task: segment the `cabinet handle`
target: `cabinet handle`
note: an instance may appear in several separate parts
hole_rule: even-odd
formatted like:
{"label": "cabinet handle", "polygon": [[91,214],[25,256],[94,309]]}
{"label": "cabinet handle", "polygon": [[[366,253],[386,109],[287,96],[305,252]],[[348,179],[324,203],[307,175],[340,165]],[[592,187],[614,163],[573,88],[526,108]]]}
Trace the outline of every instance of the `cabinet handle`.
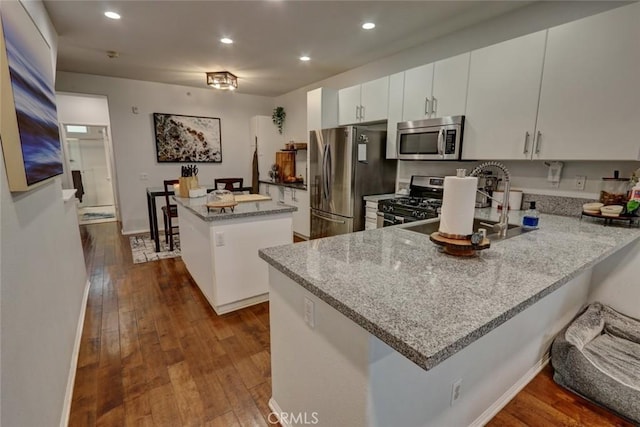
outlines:
{"label": "cabinet handle", "polygon": [[361,111],[360,118],[362,120],[364,120],[365,116],[365,108],[364,106],[360,106],[360,113]]}
{"label": "cabinet handle", "polygon": [[429,103],[430,101],[428,97],[426,97],[425,100],[425,109],[424,111],[425,115],[429,115],[430,111],[429,110]]}
{"label": "cabinet handle", "polygon": [[356,110],[356,114],[355,115],[357,121],[360,117],[359,116],[360,107],[358,106],[355,107]]}
{"label": "cabinet handle", "polygon": [[437,113],[437,108],[438,102],[436,98],[434,97],[432,97],[432,110],[431,112],[434,117]]}
{"label": "cabinet handle", "polygon": [[540,153],[541,137],[541,131],[538,131],[537,133],[537,137],[535,143],[535,154],[539,154]]}
{"label": "cabinet handle", "polygon": [[525,132],[524,146],[523,154],[528,154],[529,150],[529,140],[530,134],[527,130],[527,132]]}

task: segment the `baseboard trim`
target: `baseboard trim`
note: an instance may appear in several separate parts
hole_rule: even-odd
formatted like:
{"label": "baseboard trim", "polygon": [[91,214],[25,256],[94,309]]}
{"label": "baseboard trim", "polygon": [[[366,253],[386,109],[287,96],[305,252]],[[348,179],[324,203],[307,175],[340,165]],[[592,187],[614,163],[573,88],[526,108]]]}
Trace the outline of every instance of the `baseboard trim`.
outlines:
{"label": "baseboard trim", "polygon": [[[282,410],[274,399],[275,398],[271,397],[268,402],[268,407],[272,410],[272,414],[276,416],[277,417],[277,421],[281,424],[282,427],[291,427],[291,425],[290,424],[285,422],[281,419],[280,414],[284,412]],[[271,421],[276,421],[274,420],[269,420],[267,421],[271,424],[275,424],[275,423]]]}
{"label": "baseboard trim", "polygon": [[264,302],[269,300],[269,292],[234,302],[216,306],[209,298],[205,296],[216,313],[216,314],[221,315],[225,314],[244,308]]}
{"label": "baseboard trim", "polygon": [[76,330],[76,335],[72,354],[70,363],[70,367],[67,384],[60,423],[60,427],[64,427],[68,426],[74,386],[77,367],[80,347],[88,298],[91,283],[87,279],[85,286],[82,301],[81,309]]}
{"label": "baseboard trim", "polygon": [[533,366],[495,402],[488,408],[475,420],[470,425],[470,427],[480,427],[485,425],[517,395],[550,361],[549,353],[547,353]]}

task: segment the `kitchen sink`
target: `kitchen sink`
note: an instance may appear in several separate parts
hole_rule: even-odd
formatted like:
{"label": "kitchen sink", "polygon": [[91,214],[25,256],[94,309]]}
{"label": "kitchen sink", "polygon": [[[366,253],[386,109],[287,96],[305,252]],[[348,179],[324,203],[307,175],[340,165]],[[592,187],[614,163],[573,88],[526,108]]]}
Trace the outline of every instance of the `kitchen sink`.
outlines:
{"label": "kitchen sink", "polygon": [[[473,230],[476,231],[480,228],[485,228],[487,231],[487,238],[492,241],[509,239],[509,238],[517,236],[532,230],[525,229],[518,225],[512,224],[508,224],[506,237],[502,238],[489,226],[481,224],[481,223],[493,225],[498,223],[498,221],[494,221],[478,218],[474,218],[473,226]],[[428,235],[439,230],[440,221],[433,222],[407,226],[408,227],[404,227],[406,230]]]}

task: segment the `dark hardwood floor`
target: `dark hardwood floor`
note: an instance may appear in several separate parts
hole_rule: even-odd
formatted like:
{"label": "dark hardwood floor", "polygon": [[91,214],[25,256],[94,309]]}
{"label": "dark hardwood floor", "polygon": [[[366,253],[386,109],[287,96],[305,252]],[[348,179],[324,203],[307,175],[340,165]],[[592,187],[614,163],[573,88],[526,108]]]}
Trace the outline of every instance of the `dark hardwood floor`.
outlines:
{"label": "dark hardwood floor", "polygon": [[[127,236],[120,236],[118,222],[80,226],[88,273],[91,281],[71,408],[70,426],[239,426],[268,426],[270,409],[266,406],[271,394],[269,331],[269,306],[265,303],[222,316],[216,315],[191,279],[180,258],[133,265]],[[546,368],[487,425],[494,426],[632,426],[606,411],[562,389],[551,380],[551,368]]]}
{"label": "dark hardwood floor", "polygon": [[91,282],[78,363],[69,426],[117,426],[130,425],[181,426],[268,426],[270,389],[269,314],[267,302],[223,316],[216,315],[191,279],[180,258],[133,265],[127,237],[120,236],[118,223],[106,223],[80,227],[87,268]]}

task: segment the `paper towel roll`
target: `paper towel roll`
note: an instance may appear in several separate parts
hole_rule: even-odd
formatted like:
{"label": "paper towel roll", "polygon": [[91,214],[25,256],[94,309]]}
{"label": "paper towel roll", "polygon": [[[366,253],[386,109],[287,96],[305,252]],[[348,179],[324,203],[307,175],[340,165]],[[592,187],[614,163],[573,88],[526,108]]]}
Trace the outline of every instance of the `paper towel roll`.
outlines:
{"label": "paper towel roll", "polygon": [[473,220],[475,212],[475,204],[478,181],[477,177],[467,177],[447,176],[444,180],[444,189],[443,200],[439,232],[446,237],[454,238],[458,237],[463,238],[470,236],[473,232]]}

